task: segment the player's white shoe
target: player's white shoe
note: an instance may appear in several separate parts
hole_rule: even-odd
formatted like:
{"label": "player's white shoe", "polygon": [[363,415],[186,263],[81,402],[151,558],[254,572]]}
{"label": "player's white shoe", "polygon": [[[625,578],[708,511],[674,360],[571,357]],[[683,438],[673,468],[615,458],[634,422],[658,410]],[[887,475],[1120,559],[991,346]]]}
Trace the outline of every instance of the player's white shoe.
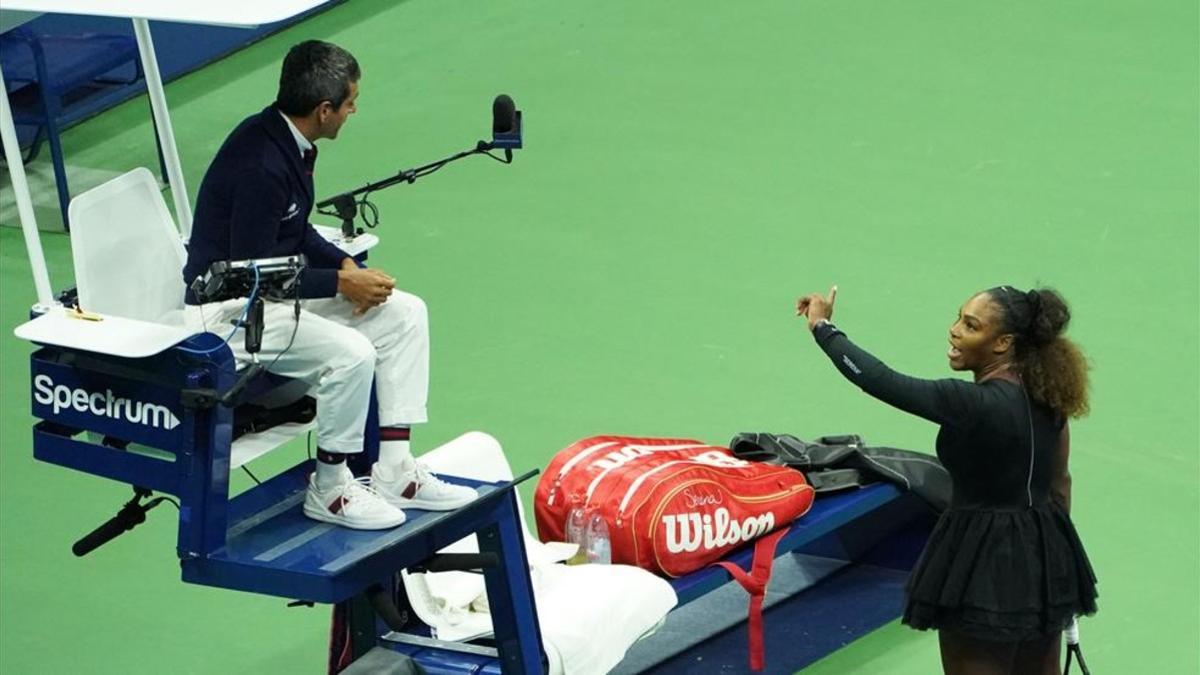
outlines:
{"label": "player's white shoe", "polygon": [[318,486],[315,474],[311,477],[306,493],[303,511],[309,518],[349,528],[363,530],[376,530],[396,527],[405,521],[405,514],[390,503],[369,486],[366,478],[355,478],[348,468],[343,465],[345,479],[340,483],[323,489]]}
{"label": "player's white shoe", "polygon": [[476,499],[477,493],[473,488],[448,483],[436,477],[422,464],[411,458],[407,458],[404,463],[398,466],[390,466],[382,462],[376,462],[372,470],[371,487],[395,508],[413,508],[439,511],[452,510],[463,506]]}

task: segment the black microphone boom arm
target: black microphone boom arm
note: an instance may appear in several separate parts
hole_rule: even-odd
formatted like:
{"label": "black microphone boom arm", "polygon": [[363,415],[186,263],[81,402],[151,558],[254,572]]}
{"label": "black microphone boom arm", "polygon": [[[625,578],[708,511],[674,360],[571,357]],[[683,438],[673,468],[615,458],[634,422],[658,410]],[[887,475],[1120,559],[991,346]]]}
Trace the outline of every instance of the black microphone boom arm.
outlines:
{"label": "black microphone boom arm", "polygon": [[[492,110],[492,126],[493,138],[491,142],[479,141],[473,149],[463,151],[441,160],[414,169],[402,170],[392,177],[366,185],[356,190],[345,192],[317,203],[316,207],[319,213],[340,218],[343,238],[349,240],[363,231],[354,228],[354,219],[361,215],[366,226],[375,227],[378,223],[378,210],[366,198],[370,193],[398,184],[415,182],[418,178],[431,174],[449,163],[473,155],[482,154],[509,165],[512,161],[512,150],[522,147],[521,111],[517,110],[511,97],[502,93],[494,99]],[[504,150],[504,158],[492,154],[491,150]],[[367,214],[359,209],[369,209],[373,219],[368,221]]]}
{"label": "black microphone boom arm", "polygon": [[[413,184],[417,179],[435,172],[447,164],[466,157],[478,154],[484,154],[502,163],[511,163],[511,151],[507,152],[504,159],[490,153],[497,145],[480,140],[473,149],[463,151],[446,158],[412,169],[402,170],[393,176],[364,186],[352,191],[345,192],[317,203],[316,207],[319,213],[340,218],[342,222],[342,234],[345,239],[351,239],[362,231],[355,231],[354,220],[358,215],[360,203],[372,206],[365,200],[365,195],[399,184]],[[330,206],[335,210],[329,211]],[[356,198],[363,196],[361,200]]]}

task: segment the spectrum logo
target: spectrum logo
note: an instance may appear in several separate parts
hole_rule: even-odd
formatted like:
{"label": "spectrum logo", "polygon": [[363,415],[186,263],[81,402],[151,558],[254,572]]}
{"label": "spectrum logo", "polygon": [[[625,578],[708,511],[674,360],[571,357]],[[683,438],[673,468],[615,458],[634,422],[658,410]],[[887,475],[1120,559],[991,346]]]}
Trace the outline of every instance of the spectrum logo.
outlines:
{"label": "spectrum logo", "polygon": [[90,413],[97,416],[168,430],[172,430],[180,424],[180,420],[166,406],[114,396],[111,390],[106,388],[105,392],[90,392],[81,388],[74,389],[63,385],[56,385],[50,376],[43,374],[34,377],[34,400],[43,405],[52,406],[55,415],[68,408],[83,413]]}

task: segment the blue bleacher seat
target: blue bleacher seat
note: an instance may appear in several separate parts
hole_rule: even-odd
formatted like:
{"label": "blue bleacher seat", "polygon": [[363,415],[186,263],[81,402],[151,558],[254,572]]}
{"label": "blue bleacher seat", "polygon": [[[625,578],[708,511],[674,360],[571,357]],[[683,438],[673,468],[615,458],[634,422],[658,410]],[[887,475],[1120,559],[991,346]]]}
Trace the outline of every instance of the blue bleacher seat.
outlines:
{"label": "blue bleacher seat", "polygon": [[69,228],[68,211],[70,196],[60,136],[63,125],[81,116],[78,112],[89,99],[114,87],[135,86],[143,77],[136,39],[131,36],[89,32],[73,34],[38,34],[23,27],[11,30],[0,36],[0,59],[16,125],[36,128],[23,160],[28,163],[36,157],[44,140],[49,142],[64,226]]}

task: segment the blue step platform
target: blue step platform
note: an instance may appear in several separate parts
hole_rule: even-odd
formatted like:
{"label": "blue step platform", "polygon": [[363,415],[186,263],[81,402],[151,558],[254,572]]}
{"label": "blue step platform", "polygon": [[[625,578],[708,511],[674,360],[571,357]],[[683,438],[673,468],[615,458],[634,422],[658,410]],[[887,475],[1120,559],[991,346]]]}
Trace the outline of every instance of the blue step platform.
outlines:
{"label": "blue step platform", "polygon": [[[533,473],[511,482],[481,483],[446,476],[444,480],[475,487],[480,497],[456,511],[442,512],[406,509],[407,521],[395,529],[372,531],[353,530],[315,521],[303,515],[302,507],[309,476],[315,468],[312,460],[302,463],[229,501],[229,524],[225,545],[202,557],[185,558],[182,562],[183,581],[199,584],[324,603],[338,603],[360,592],[365,586],[388,577],[399,570],[420,563],[436,551],[479,530],[483,540],[489,539],[488,526],[496,524],[512,497],[512,487]],[[519,538],[520,560],[524,560],[524,541]]]}

